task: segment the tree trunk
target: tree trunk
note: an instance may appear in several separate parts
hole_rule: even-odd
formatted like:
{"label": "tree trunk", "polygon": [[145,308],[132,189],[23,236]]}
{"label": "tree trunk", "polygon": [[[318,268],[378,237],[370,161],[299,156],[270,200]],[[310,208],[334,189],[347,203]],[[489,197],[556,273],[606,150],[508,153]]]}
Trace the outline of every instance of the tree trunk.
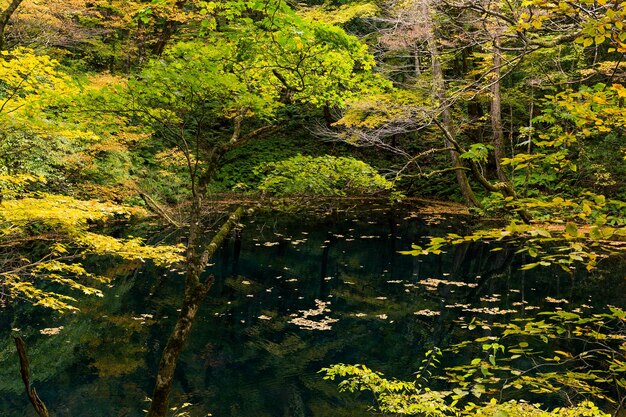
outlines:
{"label": "tree trunk", "polygon": [[22,338],[18,336],[14,338],[20,362],[20,371],[27,395],[37,414],[41,417],[49,417],[48,411],[45,405],[38,395],[34,387],[31,386],[30,381],[30,372],[28,359],[25,344]]}
{"label": "tree trunk", "polygon": [[[434,36],[430,36],[428,40],[429,49],[431,54],[433,85],[433,95],[438,100],[443,120],[443,125],[450,134],[454,136],[454,128],[450,108],[446,103],[445,86],[443,71],[439,57],[438,50]],[[451,149],[449,152],[452,163],[456,173],[457,180],[466,205],[470,207],[479,207],[480,205],[474,194],[458,154],[456,150]],[[446,147],[453,148],[453,145],[444,134],[444,142]]]}
{"label": "tree trunk", "polygon": [[[483,187],[485,190],[493,192],[501,192],[508,197],[512,197],[516,200],[518,198],[516,192],[508,182],[502,182],[493,184],[487,180],[481,171],[477,163],[470,159],[468,161],[472,175]],[[446,138],[448,143],[455,149],[457,154],[461,154],[467,151],[455,140],[455,139],[445,126],[435,119],[434,122],[440,129]],[[524,222],[528,223],[532,220],[529,214],[524,208],[519,208],[515,210],[520,216]]]}
{"label": "tree trunk", "polygon": [[[504,137],[502,123],[501,96],[501,70],[502,60],[500,48],[500,34],[496,33],[493,40],[493,66],[492,81],[490,89],[490,116],[493,135],[493,142],[497,176],[499,180],[506,183],[510,183],[510,180],[504,171],[502,165],[502,161],[505,156],[505,150]],[[496,28],[496,32],[500,29]]]}
{"label": "tree trunk", "polygon": [[[165,417],[168,409],[169,396],[173,384],[174,374],[179,357],[190,333],[191,328],[198,310],[213,282],[214,279],[212,275],[205,284],[185,289],[186,293],[181,310],[174,329],[163,351],[157,375],[156,382],[152,397],[152,402],[147,417]],[[199,277],[188,277],[194,280]]]}
{"label": "tree trunk", "polygon": [[[153,54],[160,57],[174,34],[176,34],[177,28],[179,27],[179,23],[174,20],[167,20],[163,25],[158,35],[157,40],[155,44],[152,49]],[[175,4],[176,9],[182,12],[189,0],[178,0]]]}
{"label": "tree trunk", "polygon": [[5,10],[0,14],[0,50],[5,50],[5,35],[6,29],[10,19],[19,6],[24,0],[12,0]]}
{"label": "tree trunk", "polygon": [[184,299],[178,319],[162,354],[150,408],[146,417],[165,417],[168,409],[169,396],[172,388],[176,366],[180,355],[189,336],[194,320],[199,309],[214,281],[214,275],[210,276],[202,283],[201,276],[214,254],[231,231],[238,223],[244,212],[243,208],[239,208],[233,212],[208,245],[201,248],[199,244],[200,232],[201,194],[195,194],[193,200],[190,219],[189,232],[189,239],[187,245],[187,275]]}
{"label": "tree trunk", "polygon": [[157,40],[152,49],[152,53],[158,57],[162,56],[164,50],[170,40],[175,33],[178,25],[175,21],[167,21],[164,25],[159,34]]}

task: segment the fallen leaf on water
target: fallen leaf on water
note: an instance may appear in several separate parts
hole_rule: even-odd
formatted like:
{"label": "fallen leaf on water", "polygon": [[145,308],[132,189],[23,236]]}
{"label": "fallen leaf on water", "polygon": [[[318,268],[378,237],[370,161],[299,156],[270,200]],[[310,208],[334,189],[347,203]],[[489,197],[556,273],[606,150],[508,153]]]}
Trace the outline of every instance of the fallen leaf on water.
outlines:
{"label": "fallen leaf on water", "polygon": [[60,327],[50,328],[45,328],[40,330],[40,333],[44,335],[55,335],[60,333],[60,331],[65,327],[63,326],[58,326]]}

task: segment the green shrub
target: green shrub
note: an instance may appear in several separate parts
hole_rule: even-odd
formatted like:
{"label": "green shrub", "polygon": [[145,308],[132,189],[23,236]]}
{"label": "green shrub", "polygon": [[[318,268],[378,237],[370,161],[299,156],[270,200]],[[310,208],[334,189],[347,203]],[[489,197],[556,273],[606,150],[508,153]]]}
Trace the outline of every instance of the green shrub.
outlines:
{"label": "green shrub", "polygon": [[313,157],[299,155],[286,160],[260,165],[255,168],[255,173],[264,177],[258,187],[260,191],[279,196],[302,194],[329,196],[344,196],[348,194],[369,194],[384,191],[390,191],[393,187],[393,183],[381,176],[376,170],[366,163],[349,157],[335,157],[331,156]]}

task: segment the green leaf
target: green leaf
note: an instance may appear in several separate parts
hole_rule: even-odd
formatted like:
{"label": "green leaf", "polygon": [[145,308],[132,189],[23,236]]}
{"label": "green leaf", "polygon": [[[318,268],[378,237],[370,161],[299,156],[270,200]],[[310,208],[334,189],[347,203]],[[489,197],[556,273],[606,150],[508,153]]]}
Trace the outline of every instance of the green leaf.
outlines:
{"label": "green leaf", "polygon": [[578,228],[575,223],[569,222],[566,225],[566,226],[565,230],[567,234],[573,237],[578,237]]}

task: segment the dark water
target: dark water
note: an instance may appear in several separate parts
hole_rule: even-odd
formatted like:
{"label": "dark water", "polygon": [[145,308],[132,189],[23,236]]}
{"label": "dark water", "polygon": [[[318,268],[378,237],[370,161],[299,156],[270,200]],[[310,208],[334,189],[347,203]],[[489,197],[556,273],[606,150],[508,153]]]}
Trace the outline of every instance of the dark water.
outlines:
{"label": "dark water", "polygon": [[[323,218],[279,216],[249,222],[239,238],[228,241],[210,271],[218,278],[196,322],[192,336],[179,364],[172,406],[189,402],[191,417],[207,415],[249,417],[352,417],[363,416],[369,403],[366,397],[339,395],[335,383],[324,381],[318,370],[333,363],[362,363],[397,378],[411,378],[428,348],[456,343],[467,336],[453,321],[460,317],[478,317],[502,320],[543,310],[599,309],[607,304],[626,307],[626,283],[623,265],[605,263],[592,273],[567,274],[559,270],[541,269],[518,271],[522,260],[514,255],[515,248],[494,252],[484,243],[455,248],[440,256],[417,258],[397,253],[429,235],[463,231],[468,220],[463,218],[422,218],[373,210]],[[37,309],[16,306],[0,312],[0,417],[34,416],[19,379],[16,354],[9,336],[12,328],[26,335],[35,385],[55,417],[103,417],[142,416],[154,379],[160,351],[172,327],[184,278],[178,271],[162,270],[146,264],[140,269],[99,258],[97,268],[119,276],[102,299],[86,299],[79,314],[62,317]],[[64,326],[57,335],[41,335],[40,329]],[[304,311],[322,308],[322,314],[306,316]]]}

